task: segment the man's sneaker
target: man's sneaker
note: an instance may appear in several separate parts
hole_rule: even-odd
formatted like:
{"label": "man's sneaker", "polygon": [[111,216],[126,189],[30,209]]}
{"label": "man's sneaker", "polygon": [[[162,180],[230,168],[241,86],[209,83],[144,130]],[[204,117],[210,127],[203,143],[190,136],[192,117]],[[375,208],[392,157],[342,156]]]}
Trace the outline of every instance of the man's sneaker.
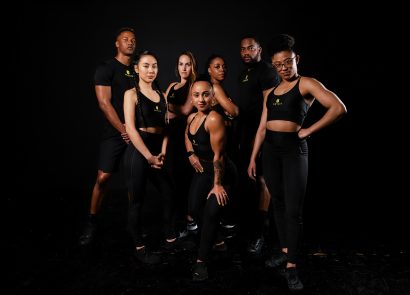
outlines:
{"label": "man's sneaker", "polygon": [[188,230],[186,229],[182,230],[184,231],[179,232],[178,237],[179,238],[184,238],[188,236],[189,234]]}
{"label": "man's sneaker", "polygon": [[220,223],[221,227],[223,227],[225,229],[231,229],[235,228],[236,224],[232,224],[226,223],[221,221]]}
{"label": "man's sneaker", "polygon": [[288,260],[288,258],[287,254],[281,251],[279,254],[275,255],[274,255],[265,261],[265,266],[271,268],[275,268],[285,264]]}
{"label": "man's sneaker", "polygon": [[135,251],[135,257],[141,262],[145,264],[149,264],[153,265],[155,264],[159,264],[161,261],[160,257],[147,251],[145,247],[142,248]]}
{"label": "man's sneaker", "polygon": [[198,226],[196,222],[194,221],[187,223],[187,230],[190,232],[196,232],[198,228]]}
{"label": "man's sneaker", "polygon": [[87,246],[91,244],[94,240],[97,227],[97,225],[96,224],[89,221],[86,225],[82,234],[79,239],[79,244],[82,246]]}
{"label": "man's sneaker", "polygon": [[195,262],[197,263],[193,266],[192,275],[192,280],[195,281],[204,281],[204,280],[208,279],[208,273],[207,268],[205,262]]}
{"label": "man's sneaker", "polygon": [[213,250],[219,252],[226,252],[228,248],[226,243],[223,240],[222,242],[214,244],[213,246]]}
{"label": "man's sneaker", "polygon": [[264,237],[259,237],[261,238],[258,238],[254,241],[250,242],[248,247],[247,250],[248,253],[259,255],[261,253],[264,242]]}
{"label": "man's sneaker", "polygon": [[298,275],[297,270],[295,267],[290,267],[292,268],[284,268],[279,271],[280,275],[281,275],[287,280],[288,288],[289,290],[293,292],[295,291],[299,291],[303,290],[304,286],[300,279]]}
{"label": "man's sneaker", "polygon": [[185,251],[190,251],[194,249],[196,245],[195,244],[194,242],[188,239],[181,238],[177,238],[172,242],[165,241],[164,246],[163,244],[163,249],[168,252],[175,253]]}

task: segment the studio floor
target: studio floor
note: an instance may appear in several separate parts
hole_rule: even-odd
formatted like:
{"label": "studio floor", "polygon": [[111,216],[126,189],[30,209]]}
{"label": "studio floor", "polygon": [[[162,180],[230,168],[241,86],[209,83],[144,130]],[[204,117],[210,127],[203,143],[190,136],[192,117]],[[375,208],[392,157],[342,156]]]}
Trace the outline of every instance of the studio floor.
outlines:
{"label": "studio floor", "polygon": [[[213,252],[208,263],[209,279],[204,282],[192,282],[191,277],[191,269],[197,251],[183,251],[175,253],[161,252],[161,246],[151,248],[163,259],[160,264],[153,266],[144,265],[135,259],[130,241],[124,229],[124,199],[118,191],[116,196],[112,194],[106,198],[102,212],[103,219],[94,244],[88,247],[79,247],[78,240],[84,220],[83,212],[85,195],[69,198],[67,194],[52,198],[46,198],[50,208],[36,213],[39,208],[25,207],[22,213],[25,218],[18,223],[18,231],[12,232],[14,238],[7,245],[12,261],[12,270],[7,294],[62,294],[66,295],[87,294],[162,294],[166,295],[223,294],[227,295],[246,294],[252,295],[289,294],[285,280],[274,270],[265,268],[264,261],[275,249],[276,241],[275,235],[267,232],[264,246],[261,255],[252,255],[246,252],[247,241],[238,229],[236,236],[227,239],[228,250],[224,252]],[[350,232],[322,232],[318,234],[307,231],[305,236],[301,251],[299,274],[306,288],[300,294],[410,294],[410,255],[408,243],[401,239],[396,240],[375,234],[368,236]],[[152,240],[154,244],[160,244],[155,236]]]}

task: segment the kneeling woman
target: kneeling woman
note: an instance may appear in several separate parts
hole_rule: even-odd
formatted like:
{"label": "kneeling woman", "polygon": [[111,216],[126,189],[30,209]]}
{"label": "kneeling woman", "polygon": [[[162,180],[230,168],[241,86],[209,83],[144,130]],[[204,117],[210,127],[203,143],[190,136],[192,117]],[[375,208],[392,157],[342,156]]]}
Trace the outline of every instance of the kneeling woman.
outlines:
{"label": "kneeling woman", "polygon": [[130,204],[128,220],[128,229],[134,241],[136,249],[136,256],[142,263],[154,264],[159,262],[159,257],[149,253],[145,248],[145,242],[142,235],[141,210],[146,196],[145,191],[147,181],[150,180],[162,196],[164,231],[166,242],[171,243],[175,241],[175,236],[173,220],[173,200],[171,183],[169,175],[162,169],[166,150],[167,138],[165,134],[166,114],[167,108],[165,99],[161,92],[153,88],[153,84],[158,72],[158,66],[156,57],[148,51],[144,51],[136,58],[134,69],[139,78],[135,88],[126,91],[124,97],[124,113],[126,129],[131,142],[127,148],[124,159],[126,179],[130,200]]}
{"label": "kneeling woman", "polygon": [[188,117],[185,135],[185,142],[188,154],[189,160],[195,171],[190,187],[188,208],[191,215],[198,221],[201,233],[199,251],[196,263],[193,269],[193,280],[200,281],[207,279],[208,275],[205,262],[213,245],[223,245],[223,240],[216,238],[219,222],[221,209],[228,204],[228,196],[234,181],[236,173],[232,162],[228,160],[225,153],[226,137],[225,123],[223,117],[218,113],[211,109],[215,99],[212,85],[207,81],[196,81],[192,86],[191,91],[192,101],[198,112],[192,114]]}

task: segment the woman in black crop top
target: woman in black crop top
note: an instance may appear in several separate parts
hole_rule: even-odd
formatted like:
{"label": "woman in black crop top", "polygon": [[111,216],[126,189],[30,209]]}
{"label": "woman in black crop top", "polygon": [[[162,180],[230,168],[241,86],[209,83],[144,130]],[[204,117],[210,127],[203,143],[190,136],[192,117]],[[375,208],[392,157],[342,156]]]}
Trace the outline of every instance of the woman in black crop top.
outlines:
{"label": "woman in black crop top", "polygon": [[216,239],[221,210],[224,207],[228,204],[228,194],[231,198],[230,189],[233,184],[230,178],[233,174],[232,164],[226,157],[225,149],[226,137],[224,120],[222,116],[211,109],[214,93],[211,83],[207,81],[195,81],[191,89],[193,103],[198,111],[188,116],[185,140],[186,148],[188,152],[189,160],[195,172],[191,182],[189,197],[189,212],[199,224],[200,232],[200,245],[197,260],[193,270],[193,280],[200,281],[207,279],[208,275],[205,262],[214,243],[217,241],[215,246],[220,248],[225,246],[224,242]]}
{"label": "woman in black crop top", "polygon": [[213,54],[208,59],[206,66],[207,74],[208,72],[210,82],[212,83],[215,95],[215,103],[213,107],[216,110],[224,117],[226,124],[230,126],[233,119],[238,116],[239,112],[239,108],[232,100],[229,96],[225,89],[223,88],[222,84],[226,77],[227,67],[225,61],[223,57],[219,55]]}
{"label": "woman in black crop top", "polygon": [[196,79],[197,75],[197,65],[195,57],[191,51],[184,51],[177,57],[175,68],[175,72],[180,82],[171,82],[165,93],[168,103],[168,118],[169,122],[168,135],[169,140],[167,154],[167,159],[165,167],[169,172],[173,181],[176,193],[176,214],[177,224],[181,231],[182,237],[190,233],[195,233],[197,226],[191,216],[187,215],[187,208],[188,188],[186,184],[190,182],[192,175],[192,170],[185,156],[185,146],[184,142],[186,122],[187,117],[193,110],[193,106],[189,97],[190,88],[192,84]]}
{"label": "woman in black crop top", "polygon": [[[209,80],[212,84],[215,95],[215,104],[213,105],[213,109],[222,115],[224,119],[226,127],[226,134],[227,138],[226,149],[227,154],[231,159],[235,159],[237,151],[234,141],[233,134],[233,124],[234,120],[239,114],[239,108],[232,100],[227,91],[224,89],[223,84],[227,74],[227,66],[224,58],[221,55],[213,54],[207,58],[206,70]],[[221,222],[222,226],[226,228],[228,226],[234,229],[237,222],[238,222],[237,209],[237,203],[235,208],[231,202],[228,210],[224,210],[224,215]]]}
{"label": "woman in black crop top", "polygon": [[[313,78],[299,76],[297,67],[300,57],[294,52],[294,38],[285,34],[277,35],[272,41],[270,54],[272,62],[282,80],[277,86],[269,90],[264,97],[264,106],[248,169],[248,175],[255,180],[256,168],[255,160],[263,142],[263,169],[266,182],[272,198],[275,222],[282,251],[265,261],[266,267],[283,267],[289,290],[294,291],[303,289],[303,285],[298,276],[296,270],[297,255],[302,229],[302,206],[306,190],[308,171],[308,149],[306,138],[312,134],[333,123],[343,116],[346,112],[345,106],[335,94],[324,87],[320,82]],[[313,124],[307,127],[302,127],[309,108],[315,99],[327,109],[324,115]]]}
{"label": "woman in black crop top", "polygon": [[167,243],[174,243],[176,238],[173,221],[173,197],[170,177],[163,168],[167,144],[167,137],[164,132],[167,112],[165,97],[158,91],[153,89],[153,84],[158,72],[158,66],[156,57],[148,51],[144,51],[137,58],[134,69],[139,78],[136,87],[126,91],[124,97],[124,111],[126,130],[131,141],[127,148],[124,158],[124,166],[130,201],[128,220],[128,229],[135,243],[136,258],[145,263],[154,264],[159,262],[159,257],[149,253],[145,247],[145,242],[142,234],[141,211],[146,196],[145,191],[147,180],[151,181],[159,191],[163,201],[164,235]]}

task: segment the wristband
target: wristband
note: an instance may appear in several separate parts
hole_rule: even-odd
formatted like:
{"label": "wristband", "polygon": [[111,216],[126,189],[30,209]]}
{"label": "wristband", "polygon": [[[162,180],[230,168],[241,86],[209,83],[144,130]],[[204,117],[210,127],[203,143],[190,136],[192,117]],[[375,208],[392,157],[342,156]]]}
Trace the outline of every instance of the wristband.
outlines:
{"label": "wristband", "polygon": [[196,153],[193,151],[189,151],[186,153],[187,157],[189,157],[194,154]]}

